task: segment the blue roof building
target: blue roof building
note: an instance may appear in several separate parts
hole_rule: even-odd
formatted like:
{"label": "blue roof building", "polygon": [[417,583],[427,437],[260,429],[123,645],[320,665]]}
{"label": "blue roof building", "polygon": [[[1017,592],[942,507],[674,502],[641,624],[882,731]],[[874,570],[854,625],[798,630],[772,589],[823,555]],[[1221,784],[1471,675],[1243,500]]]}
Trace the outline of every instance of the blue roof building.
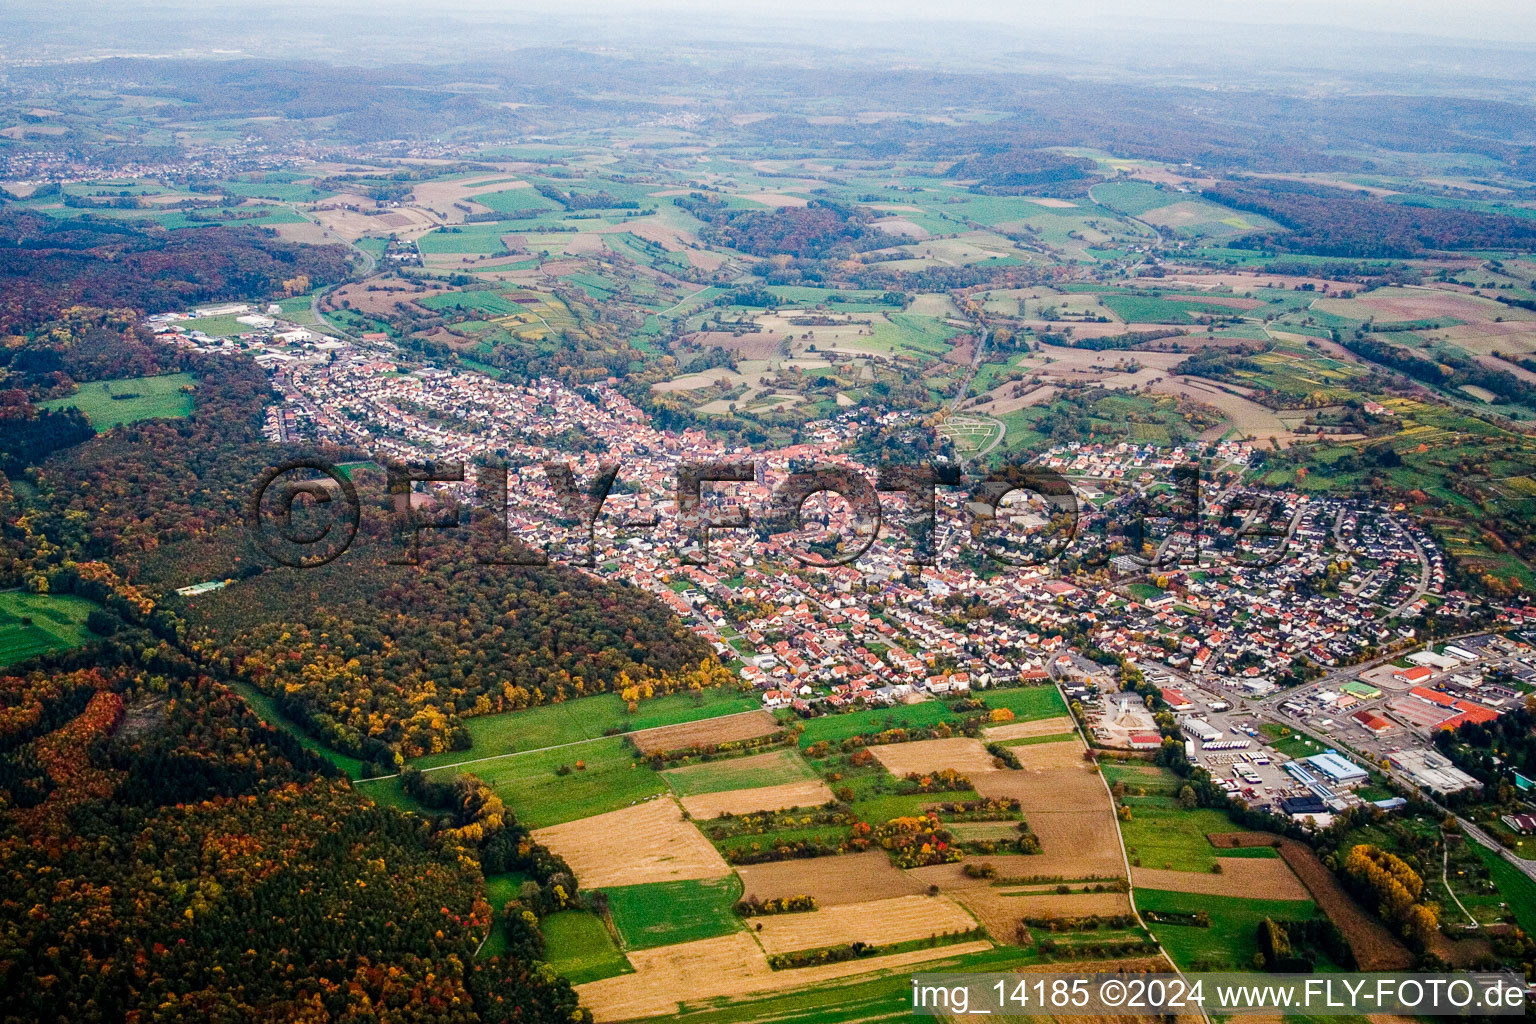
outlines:
{"label": "blue roof building", "polygon": [[1346,785],[1366,781],[1369,776],[1367,771],[1341,755],[1336,750],[1329,750],[1301,759],[1336,784]]}

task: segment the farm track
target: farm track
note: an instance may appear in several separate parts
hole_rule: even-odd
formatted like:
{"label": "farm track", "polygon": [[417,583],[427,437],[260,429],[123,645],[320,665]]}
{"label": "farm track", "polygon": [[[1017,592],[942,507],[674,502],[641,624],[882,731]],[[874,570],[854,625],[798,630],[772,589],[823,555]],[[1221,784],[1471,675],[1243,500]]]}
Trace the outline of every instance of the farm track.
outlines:
{"label": "farm track", "polygon": [[[605,736],[590,737],[565,743],[474,758],[448,764],[421,769],[423,773],[439,771],[529,754],[539,753],[597,742],[619,736],[632,736],[662,729],[671,729],[677,726],[657,726],[644,729],[626,731]],[[754,709],[715,717],[704,721],[715,722],[746,715],[761,715],[761,711]],[[356,780],[357,783],[376,782],[398,777],[399,772]]]}

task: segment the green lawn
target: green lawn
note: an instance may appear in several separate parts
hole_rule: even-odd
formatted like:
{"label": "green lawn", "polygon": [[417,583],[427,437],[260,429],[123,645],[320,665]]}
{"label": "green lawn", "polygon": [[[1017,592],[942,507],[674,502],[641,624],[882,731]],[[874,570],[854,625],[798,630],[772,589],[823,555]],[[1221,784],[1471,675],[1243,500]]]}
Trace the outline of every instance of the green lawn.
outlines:
{"label": "green lawn", "polygon": [[[752,695],[733,690],[710,690],[697,694],[672,694],[641,701],[634,715],[629,714],[620,696],[612,693],[599,694],[514,712],[469,718],[466,723],[473,743],[468,751],[449,751],[414,759],[413,765],[423,769],[521,750],[531,750],[599,738],[611,730],[629,731],[688,722],[759,708],[761,703]],[[572,757],[586,755],[574,751]]]}
{"label": "green lawn", "polygon": [[628,948],[640,949],[692,941],[728,934],[740,929],[742,925],[732,908],[742,891],[740,880],[733,875],[723,879],[708,881],[690,880],[654,883],[605,889],[613,921]]}
{"label": "green lawn", "polygon": [[665,780],[679,796],[686,796],[778,785],[813,779],[818,777],[795,750],[779,750],[768,754],[710,762],[669,770],[662,773]]}
{"label": "green lawn", "polygon": [[71,595],[34,594],[22,591],[0,592],[0,666],[9,665],[51,650],[64,650],[84,645],[92,636],[84,625],[86,618],[95,605],[86,599]]}
{"label": "green lawn", "polygon": [[872,334],[865,338],[854,339],[847,344],[852,347],[891,354],[904,354],[920,358],[941,356],[951,348],[949,340],[960,331],[936,318],[904,313],[890,313],[885,320],[876,318],[871,326]]}
{"label": "green lawn", "polygon": [[[657,773],[640,763],[619,737],[612,737],[570,748],[533,752],[465,766],[497,792],[521,822],[531,828],[544,827],[615,810],[666,791],[666,784]],[[570,766],[571,772],[560,775],[561,766]]]}
{"label": "green lawn", "polygon": [[1001,745],[1007,747],[1016,747],[1070,741],[1078,738],[1077,732],[1063,732],[1001,741]]}
{"label": "green lawn", "polygon": [[1067,715],[1069,711],[1055,685],[1043,685],[979,691],[977,695],[990,709],[1005,708],[1014,712],[1016,721],[1026,721]]}
{"label": "green lawn", "polygon": [[1136,889],[1135,900],[1139,910],[1184,913],[1204,910],[1211,917],[1210,927],[1150,923],[1150,928],[1177,964],[1185,970],[1251,970],[1253,956],[1257,952],[1256,929],[1265,916],[1280,922],[1309,919],[1318,912],[1313,901],[1265,900],[1141,889]]}
{"label": "green lawn", "polygon": [[1509,907],[1513,911],[1520,926],[1528,934],[1536,934],[1536,883],[1496,853],[1479,845],[1474,845],[1475,850],[1488,866],[1492,881]]}
{"label": "green lawn", "polygon": [[[1150,796],[1142,798],[1127,796],[1121,801],[1131,807],[1132,820],[1119,822],[1131,862],[1147,868],[1170,868],[1174,870],[1209,872],[1215,865],[1217,856],[1229,856],[1236,851],[1215,849],[1206,837],[1208,833],[1246,831],[1237,826],[1222,812],[1207,808],[1180,810],[1166,796]],[[1253,854],[1246,851],[1237,855],[1277,856],[1271,847],[1253,848],[1265,852]]]}
{"label": "green lawn", "polygon": [[442,293],[420,299],[418,304],[435,311],[445,311],[451,309],[482,312],[492,317],[506,316],[526,311],[521,305],[504,297],[500,292],[482,289]]}
{"label": "green lawn", "polygon": [[589,911],[565,910],[543,918],[540,923],[540,930],[546,941],[546,960],[563,976],[573,984],[580,984],[622,974],[633,973],[633,969],[615,943],[605,923]]}
{"label": "green lawn", "polygon": [[946,721],[958,721],[960,717],[951,712],[947,705],[939,701],[931,700],[916,704],[890,708],[878,708],[819,717],[806,722],[800,741],[802,748],[823,740],[834,742],[866,732],[876,732],[895,727],[915,727],[932,725]]}
{"label": "green lawn", "polygon": [[93,382],[80,385],[76,395],[39,403],[39,408],[52,409],[71,407],[80,408],[99,434],[118,425],[154,418],[181,418],[192,414],[193,398],[190,389],[196,382],[189,372],[156,376]]}

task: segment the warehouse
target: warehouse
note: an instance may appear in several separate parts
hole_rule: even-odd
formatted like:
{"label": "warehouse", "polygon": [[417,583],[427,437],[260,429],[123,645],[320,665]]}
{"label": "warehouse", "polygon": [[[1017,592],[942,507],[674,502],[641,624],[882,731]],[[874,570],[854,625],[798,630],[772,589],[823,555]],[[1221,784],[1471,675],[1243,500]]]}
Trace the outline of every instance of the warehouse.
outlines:
{"label": "warehouse", "polygon": [[1362,768],[1332,750],[1301,759],[1306,763],[1325,776],[1332,782],[1339,785],[1350,785],[1364,782],[1368,777],[1368,773]]}

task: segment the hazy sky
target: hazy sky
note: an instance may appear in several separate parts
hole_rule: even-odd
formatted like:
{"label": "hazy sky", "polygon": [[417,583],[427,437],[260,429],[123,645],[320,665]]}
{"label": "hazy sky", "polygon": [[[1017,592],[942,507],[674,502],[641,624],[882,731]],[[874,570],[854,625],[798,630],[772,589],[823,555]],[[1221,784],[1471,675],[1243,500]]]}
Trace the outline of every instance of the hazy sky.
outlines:
{"label": "hazy sky", "polygon": [[[1062,27],[1094,21],[1116,24],[1148,20],[1209,21],[1247,25],[1308,25],[1515,42],[1536,42],[1536,3],[1531,0],[1201,0],[947,0],[941,4],[926,0],[681,0],[573,0],[558,6],[575,10],[608,8],[626,11],[696,11],[705,19],[727,12],[775,17],[831,16],[841,19],[986,20],[1022,25],[1044,23]],[[544,6],[543,0],[535,0],[534,7]]]}

